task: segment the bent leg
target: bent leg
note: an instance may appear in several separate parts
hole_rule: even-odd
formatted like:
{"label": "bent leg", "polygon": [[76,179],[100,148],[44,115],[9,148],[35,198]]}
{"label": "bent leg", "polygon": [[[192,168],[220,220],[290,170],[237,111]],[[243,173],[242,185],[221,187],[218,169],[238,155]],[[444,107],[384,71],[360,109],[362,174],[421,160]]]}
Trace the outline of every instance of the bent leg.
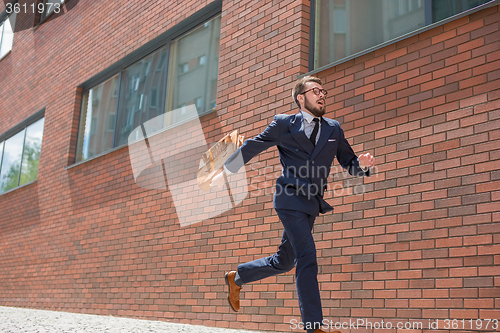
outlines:
{"label": "bent leg", "polygon": [[294,266],[295,255],[292,247],[285,230],[282,237],[281,243],[276,254],[262,258],[239,265],[237,269],[240,280],[245,284],[263,279],[267,277],[278,275],[290,271]]}

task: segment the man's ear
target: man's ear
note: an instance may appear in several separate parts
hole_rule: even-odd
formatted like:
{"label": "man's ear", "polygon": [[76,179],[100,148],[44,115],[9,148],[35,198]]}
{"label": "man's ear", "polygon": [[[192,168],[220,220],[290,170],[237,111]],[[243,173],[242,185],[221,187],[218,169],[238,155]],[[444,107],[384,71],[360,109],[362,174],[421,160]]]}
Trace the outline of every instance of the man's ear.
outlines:
{"label": "man's ear", "polygon": [[304,101],[304,96],[303,94],[299,94],[297,97],[297,99],[299,102],[299,104],[303,105]]}

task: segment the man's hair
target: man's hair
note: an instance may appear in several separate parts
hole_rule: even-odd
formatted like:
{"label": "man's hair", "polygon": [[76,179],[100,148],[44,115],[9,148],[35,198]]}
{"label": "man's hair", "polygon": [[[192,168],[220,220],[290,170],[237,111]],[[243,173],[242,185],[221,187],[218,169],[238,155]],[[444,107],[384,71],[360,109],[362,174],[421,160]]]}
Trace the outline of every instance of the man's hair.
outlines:
{"label": "man's hair", "polygon": [[297,96],[305,91],[305,84],[308,82],[314,82],[323,85],[322,81],[319,78],[311,76],[304,76],[297,81],[293,89],[292,90],[292,96],[295,102],[300,109],[300,105],[298,101]]}

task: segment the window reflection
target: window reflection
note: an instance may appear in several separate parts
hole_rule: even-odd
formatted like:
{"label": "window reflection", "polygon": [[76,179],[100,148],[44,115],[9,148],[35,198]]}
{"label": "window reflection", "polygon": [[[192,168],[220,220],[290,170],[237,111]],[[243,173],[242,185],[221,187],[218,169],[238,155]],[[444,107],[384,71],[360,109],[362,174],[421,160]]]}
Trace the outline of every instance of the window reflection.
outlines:
{"label": "window reflection", "polygon": [[217,85],[220,31],[220,17],[217,17],[176,40],[172,42],[171,46],[169,68],[167,111],[165,119],[166,126],[185,120],[187,116],[184,108],[188,105],[194,104],[199,114],[203,113],[210,110],[215,107]]}
{"label": "window reflection", "polygon": [[77,151],[77,160],[83,160],[89,157],[100,153],[113,147],[113,137],[117,98],[118,80],[118,74],[105,82],[91,89],[84,94],[82,100],[82,112],[80,121],[79,136]]}
{"label": "window reflection", "polygon": [[[166,77],[166,70],[153,70],[154,68],[164,68],[162,62],[165,62],[166,46],[127,68],[122,72],[121,83],[121,89],[119,107],[120,111],[118,116],[116,138],[116,145],[121,145],[127,143],[128,137],[132,130],[141,124],[162,114],[160,106],[163,105],[164,94],[158,92],[165,91]],[[158,127],[156,130],[162,129]]]}
{"label": "window reflection", "polygon": [[314,69],[318,68],[358,53],[426,26],[486,3],[491,0],[434,0],[430,1],[422,0],[316,0],[314,47]]}
{"label": "window reflection", "polygon": [[2,167],[0,171],[0,193],[5,192],[18,186],[19,182],[19,175],[21,163],[22,154],[23,150],[23,145],[25,134],[25,130],[22,131],[13,136],[5,141],[4,151],[3,156],[2,163]]}
{"label": "window reflection", "polygon": [[3,156],[4,144],[6,143],[3,141],[1,142],[0,143],[0,171],[1,171]]}
{"label": "window reflection", "polygon": [[44,121],[44,117],[38,121],[27,127],[26,131],[26,135],[23,152],[21,169],[20,182],[19,184],[20,186],[37,179],[39,162],[43,133]]}

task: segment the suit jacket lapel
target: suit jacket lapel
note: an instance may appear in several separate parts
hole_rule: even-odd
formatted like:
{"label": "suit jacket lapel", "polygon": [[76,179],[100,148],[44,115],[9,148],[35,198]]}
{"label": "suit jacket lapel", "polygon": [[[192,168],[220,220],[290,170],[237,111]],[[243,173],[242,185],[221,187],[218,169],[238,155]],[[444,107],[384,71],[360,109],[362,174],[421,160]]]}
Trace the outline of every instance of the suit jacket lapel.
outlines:
{"label": "suit jacket lapel", "polygon": [[296,114],[294,119],[289,125],[289,129],[292,136],[301,146],[302,148],[310,154],[313,152],[314,146],[310,141],[305,134],[303,129],[302,128],[303,118],[301,113],[297,113],[299,114]]}
{"label": "suit jacket lapel", "polygon": [[311,160],[314,159],[321,150],[327,141],[331,134],[333,130],[333,126],[330,125],[329,122],[322,118],[321,124],[321,128],[320,137],[313,151],[311,156]]}

